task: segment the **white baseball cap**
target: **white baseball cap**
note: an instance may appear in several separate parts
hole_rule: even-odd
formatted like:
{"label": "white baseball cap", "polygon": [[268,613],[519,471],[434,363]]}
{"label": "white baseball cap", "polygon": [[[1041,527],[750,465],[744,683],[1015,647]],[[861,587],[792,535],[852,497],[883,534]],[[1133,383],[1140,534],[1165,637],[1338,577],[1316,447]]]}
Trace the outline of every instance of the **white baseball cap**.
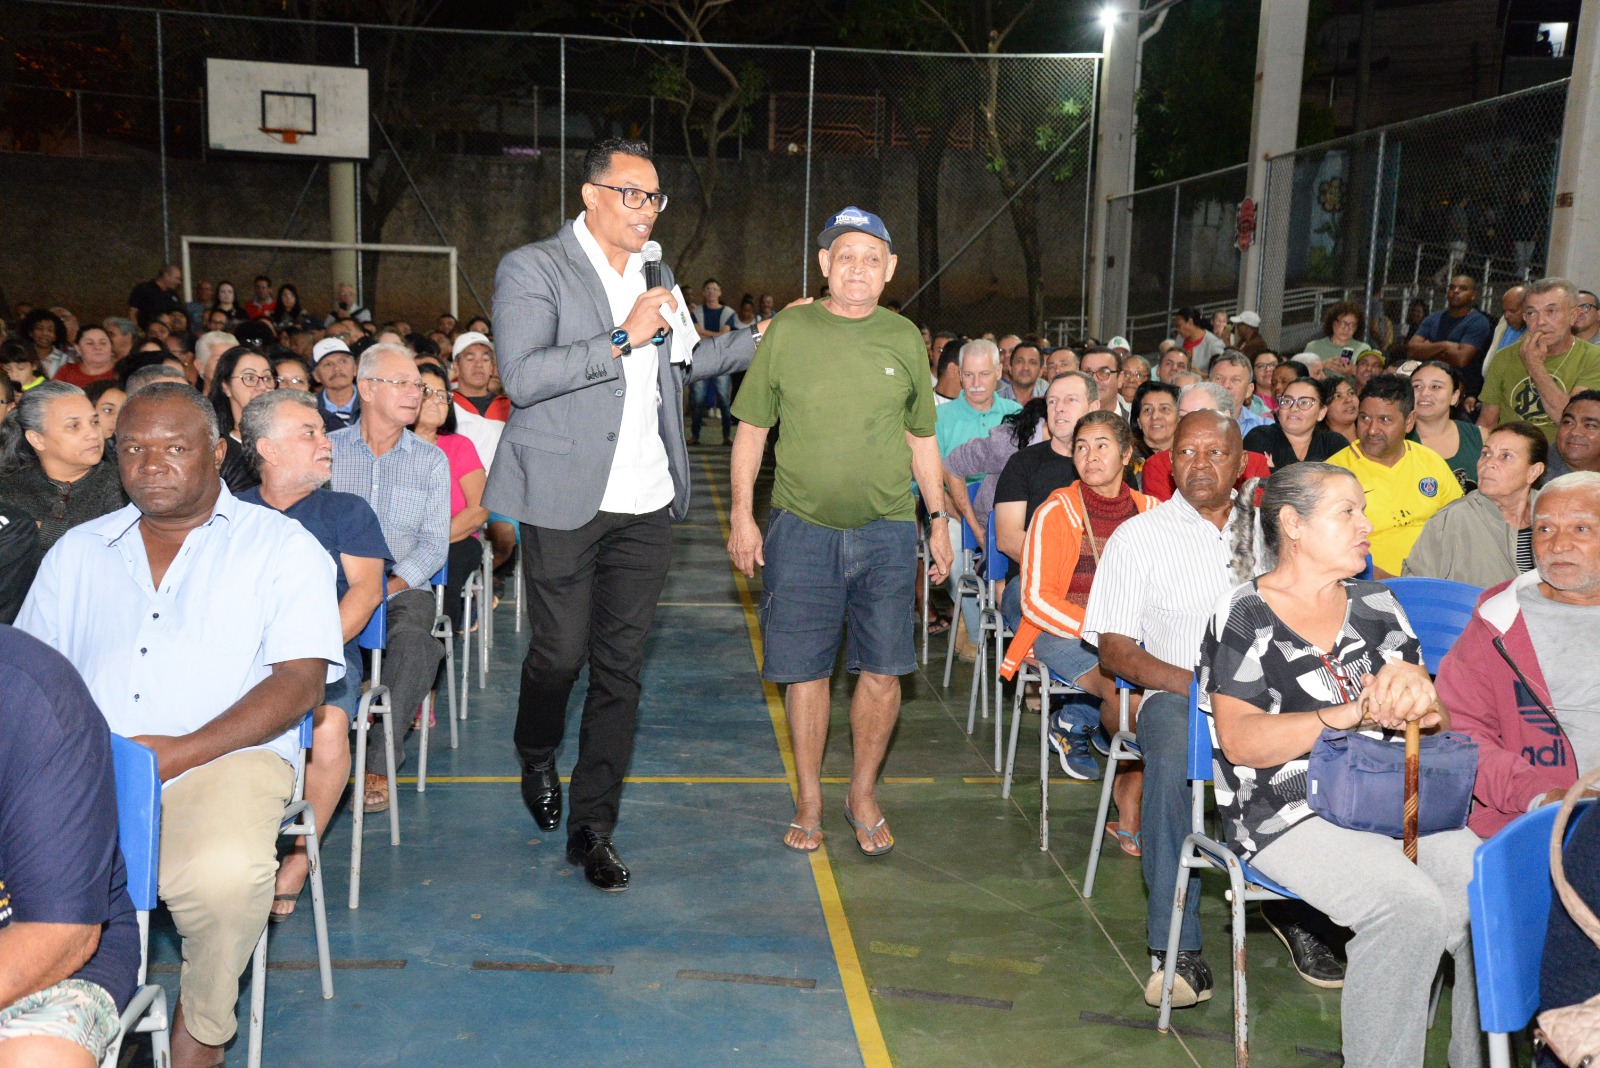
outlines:
{"label": "white baseball cap", "polygon": [[348,355],[352,353],[345,341],[337,337],[327,337],[317,342],[313,347],[312,351],[313,365],[320,361],[330,353],[341,352]]}
{"label": "white baseball cap", "polygon": [[1113,336],[1106,346],[1112,349],[1123,349],[1131,352],[1131,346],[1127,339],[1121,336]]}
{"label": "white baseball cap", "polygon": [[475,331],[467,331],[459,335],[454,341],[452,351],[452,359],[456,358],[468,347],[474,344],[481,344],[487,346],[492,353],[494,349],[492,341],[483,333]]}
{"label": "white baseball cap", "polygon": [[1252,311],[1244,311],[1236,315],[1229,318],[1229,322],[1236,324],[1241,324],[1250,326],[1259,330],[1261,324],[1261,320],[1258,314]]}

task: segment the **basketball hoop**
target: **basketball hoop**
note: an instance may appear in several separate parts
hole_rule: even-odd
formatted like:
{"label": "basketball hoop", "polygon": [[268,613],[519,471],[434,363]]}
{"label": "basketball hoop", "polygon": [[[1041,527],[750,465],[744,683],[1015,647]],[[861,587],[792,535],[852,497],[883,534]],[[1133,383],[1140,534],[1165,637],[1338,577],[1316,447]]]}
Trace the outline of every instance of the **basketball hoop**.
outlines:
{"label": "basketball hoop", "polygon": [[278,137],[283,143],[292,145],[297,143],[299,137],[310,132],[304,129],[287,127],[281,128],[260,127],[261,132]]}

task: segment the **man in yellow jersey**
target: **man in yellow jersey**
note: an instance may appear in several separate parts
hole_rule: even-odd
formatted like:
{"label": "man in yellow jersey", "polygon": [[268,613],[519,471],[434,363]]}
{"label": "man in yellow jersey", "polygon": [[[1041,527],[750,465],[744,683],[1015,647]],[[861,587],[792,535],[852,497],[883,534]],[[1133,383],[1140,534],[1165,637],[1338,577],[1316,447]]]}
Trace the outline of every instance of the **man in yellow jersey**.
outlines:
{"label": "man in yellow jersey", "polygon": [[1356,442],[1330,458],[1328,463],[1348,469],[1358,478],[1367,496],[1366,517],[1375,525],[1370,540],[1376,578],[1397,576],[1429,517],[1464,494],[1445,460],[1430,448],[1404,440],[1414,424],[1413,393],[1410,383],[1399,375],[1385,374],[1373,376],[1361,390]]}

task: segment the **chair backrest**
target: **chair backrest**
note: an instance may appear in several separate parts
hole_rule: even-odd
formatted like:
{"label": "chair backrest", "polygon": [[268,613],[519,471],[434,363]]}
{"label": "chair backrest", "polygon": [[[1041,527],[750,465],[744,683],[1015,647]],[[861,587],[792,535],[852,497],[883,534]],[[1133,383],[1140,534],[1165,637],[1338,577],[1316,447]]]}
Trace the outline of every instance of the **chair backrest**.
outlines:
{"label": "chair backrest", "polygon": [[360,648],[370,650],[383,650],[386,646],[387,618],[387,599],[383,598],[380,602],[357,639]]}
{"label": "chair backrest", "polygon": [[984,573],[983,577],[990,582],[1004,581],[1008,573],[1010,558],[999,550],[996,540],[995,515],[992,508],[987,517],[987,543],[988,549],[985,554]]}
{"label": "chair backrest", "polygon": [[[1481,1028],[1490,1033],[1516,1033],[1528,1024],[1539,1005],[1541,964],[1549,914],[1554,893],[1549,874],[1550,839],[1559,805],[1545,805],[1517,818],[1476,850],[1468,892]],[[1580,804],[1580,811],[1594,802]],[[1568,828],[1578,821],[1576,813]]]}
{"label": "chair backrest", "polygon": [[1404,577],[1383,580],[1395,595],[1421,644],[1425,665],[1430,674],[1437,674],[1440,663],[1470,621],[1475,606],[1483,590],[1474,586],[1436,578]]}
{"label": "chair backrest", "polygon": [[157,758],[153,750],[114,733],[111,737],[117,801],[119,842],[127,871],[127,887],[135,908],[143,913],[156,908],[159,852],[161,803]]}
{"label": "chair backrest", "polygon": [[1198,680],[1190,682],[1189,703],[1187,761],[1187,779],[1198,782],[1207,782],[1213,778],[1213,748],[1211,726],[1207,713],[1201,709]]}
{"label": "chair backrest", "polygon": [[1375,575],[1375,571],[1372,557],[1369,553],[1366,557],[1364,569],[1354,577],[1360,579],[1371,581]]}
{"label": "chair backrest", "polygon": [[430,585],[437,587],[445,587],[448,583],[448,559],[430,580]]}

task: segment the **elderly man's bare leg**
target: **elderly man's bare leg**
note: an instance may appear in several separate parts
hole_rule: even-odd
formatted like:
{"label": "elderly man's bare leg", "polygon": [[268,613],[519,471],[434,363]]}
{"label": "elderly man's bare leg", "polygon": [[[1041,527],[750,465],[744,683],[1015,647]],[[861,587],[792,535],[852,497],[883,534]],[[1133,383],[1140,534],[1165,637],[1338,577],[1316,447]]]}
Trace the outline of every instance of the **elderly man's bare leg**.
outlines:
{"label": "elderly man's bare leg", "polygon": [[790,684],[784,697],[795,758],[798,787],[796,815],[784,838],[784,844],[792,849],[810,852],[821,845],[822,803],[820,775],[830,718],[830,679],[823,679]]}
{"label": "elderly man's bare leg", "polygon": [[858,843],[864,851],[879,852],[887,849],[894,841],[877,801],[876,785],[898,714],[901,697],[899,677],[861,671],[851,705],[853,760],[851,782],[847,796],[847,809],[859,826],[856,830]]}

